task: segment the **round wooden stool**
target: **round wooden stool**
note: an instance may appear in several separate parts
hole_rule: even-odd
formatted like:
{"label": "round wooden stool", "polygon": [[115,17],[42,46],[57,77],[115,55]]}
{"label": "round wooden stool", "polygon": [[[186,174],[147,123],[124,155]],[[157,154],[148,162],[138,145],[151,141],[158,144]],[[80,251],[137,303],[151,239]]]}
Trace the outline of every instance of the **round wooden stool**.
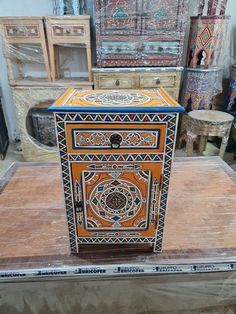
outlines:
{"label": "round wooden stool", "polygon": [[234,117],[227,113],[219,111],[211,110],[196,110],[188,113],[186,121],[186,147],[187,155],[189,156],[193,155],[193,147],[194,143],[199,137],[198,153],[202,154],[205,148],[207,141],[208,136],[214,136],[222,138],[219,156],[223,158],[227,144],[230,131]]}

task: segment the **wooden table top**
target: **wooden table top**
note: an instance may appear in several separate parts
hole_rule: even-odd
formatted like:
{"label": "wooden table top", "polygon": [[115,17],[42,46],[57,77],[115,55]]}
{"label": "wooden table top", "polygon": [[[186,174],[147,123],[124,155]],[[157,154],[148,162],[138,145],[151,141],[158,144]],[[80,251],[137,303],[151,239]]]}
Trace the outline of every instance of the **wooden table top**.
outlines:
{"label": "wooden table top", "polygon": [[[103,246],[83,247],[79,255],[70,255],[63,195],[60,174],[60,169],[58,163],[14,163],[0,182],[0,280],[10,279],[27,273],[29,277],[46,269],[48,275],[63,275],[62,270],[68,268],[67,274],[81,273],[85,268],[91,273],[95,267],[105,267],[101,272],[106,268],[109,275],[115,272],[174,273],[236,270],[236,173],[218,157],[176,158],[174,162],[170,186],[169,201],[164,236],[163,253],[152,253],[150,247],[114,246],[109,249]],[[49,273],[52,269],[54,273]]]}

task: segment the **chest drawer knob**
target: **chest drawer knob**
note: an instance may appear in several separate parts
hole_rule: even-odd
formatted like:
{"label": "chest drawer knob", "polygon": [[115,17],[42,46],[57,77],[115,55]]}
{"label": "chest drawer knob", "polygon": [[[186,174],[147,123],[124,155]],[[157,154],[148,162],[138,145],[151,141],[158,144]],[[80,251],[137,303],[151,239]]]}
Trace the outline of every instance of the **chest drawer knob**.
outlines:
{"label": "chest drawer knob", "polygon": [[120,148],[120,145],[122,141],[122,137],[118,134],[112,134],[110,138],[111,148]]}
{"label": "chest drawer knob", "polygon": [[115,83],[116,86],[119,86],[120,85],[120,81],[117,79]]}

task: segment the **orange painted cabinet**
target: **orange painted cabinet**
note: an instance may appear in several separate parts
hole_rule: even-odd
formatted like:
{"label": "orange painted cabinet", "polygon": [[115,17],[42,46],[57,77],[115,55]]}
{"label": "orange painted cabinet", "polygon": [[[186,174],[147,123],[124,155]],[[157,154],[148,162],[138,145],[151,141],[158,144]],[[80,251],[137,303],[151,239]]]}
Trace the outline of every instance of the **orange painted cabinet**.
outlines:
{"label": "orange painted cabinet", "polygon": [[74,89],[70,89],[49,109],[55,111],[55,118],[60,156],[64,189],[66,210],[70,239],[71,251],[77,253],[80,245],[90,245],[105,244],[114,245],[119,244],[148,245],[153,247],[153,251],[158,252],[162,250],[162,243],[171,164],[175,141],[176,127],[179,112],[183,110],[163,89],[161,88],[152,91],[142,90],[134,90],[78,91]]}

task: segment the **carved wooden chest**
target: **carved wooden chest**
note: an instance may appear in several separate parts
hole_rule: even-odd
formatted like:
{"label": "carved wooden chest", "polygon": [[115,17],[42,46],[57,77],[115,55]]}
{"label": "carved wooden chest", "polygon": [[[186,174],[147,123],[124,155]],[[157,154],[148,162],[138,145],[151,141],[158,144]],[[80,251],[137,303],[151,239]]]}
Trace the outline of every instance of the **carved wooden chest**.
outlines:
{"label": "carved wooden chest", "polygon": [[181,64],[183,47],[185,15],[187,11],[186,7],[188,0],[168,0],[164,1],[156,0],[96,0],[96,28],[97,50],[97,66],[102,67],[133,66],[180,66]]}
{"label": "carved wooden chest", "polygon": [[151,245],[154,252],[161,252],[162,244],[172,157],[175,144],[176,128],[179,112],[184,110],[161,88],[152,91],[148,90],[109,90],[79,91],[75,89],[70,89],[49,109],[55,111],[55,118],[61,163],[66,209],[70,238],[71,252],[78,252],[79,245],[111,244],[109,245],[124,244],[140,245],[144,244]]}

